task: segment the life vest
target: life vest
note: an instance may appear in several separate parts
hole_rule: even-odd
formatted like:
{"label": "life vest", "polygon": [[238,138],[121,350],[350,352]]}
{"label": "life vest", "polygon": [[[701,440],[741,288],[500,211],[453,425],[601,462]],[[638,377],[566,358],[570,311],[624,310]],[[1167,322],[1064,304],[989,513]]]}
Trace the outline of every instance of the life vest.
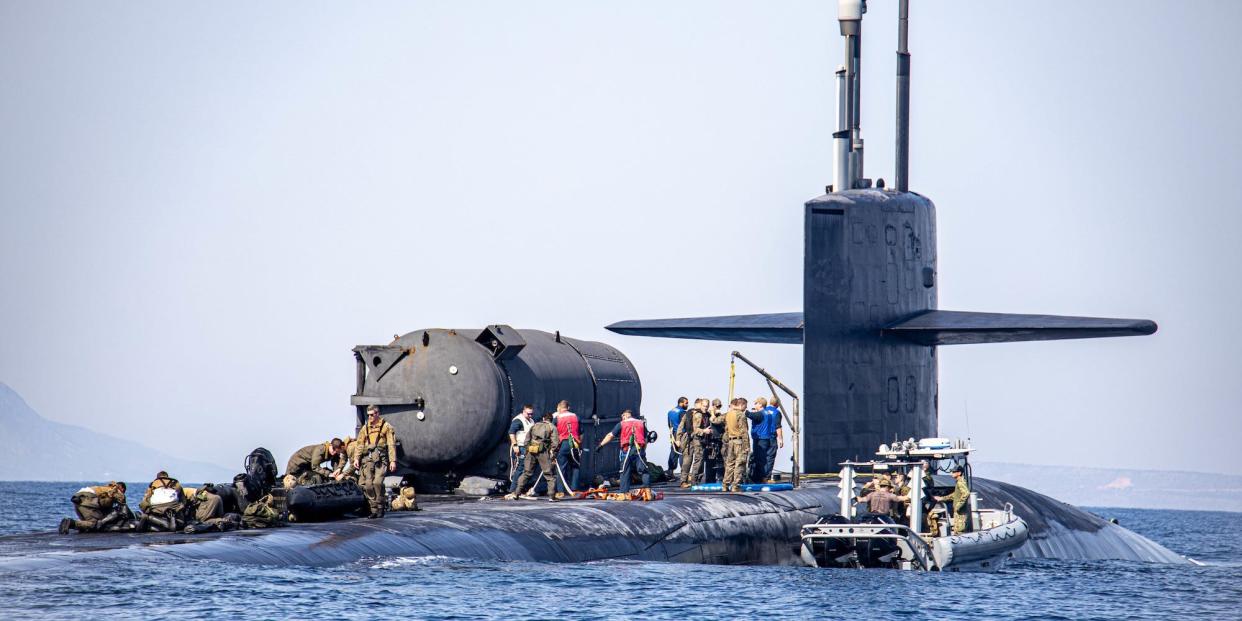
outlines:
{"label": "life vest", "polygon": [[646,442],[646,435],[644,423],[641,419],[633,418],[621,421],[620,443],[623,451],[630,448],[632,440],[639,447],[645,446]]}
{"label": "life vest", "polygon": [[519,422],[522,428],[516,435],[516,444],[520,446],[524,445],[528,436],[530,428],[533,426],[534,422],[523,415],[519,414],[518,416],[515,416],[513,420]]}
{"label": "life vest", "polygon": [[561,440],[571,439],[575,446],[580,443],[579,426],[579,421],[576,414],[567,411],[559,415],[556,420],[558,436]]}

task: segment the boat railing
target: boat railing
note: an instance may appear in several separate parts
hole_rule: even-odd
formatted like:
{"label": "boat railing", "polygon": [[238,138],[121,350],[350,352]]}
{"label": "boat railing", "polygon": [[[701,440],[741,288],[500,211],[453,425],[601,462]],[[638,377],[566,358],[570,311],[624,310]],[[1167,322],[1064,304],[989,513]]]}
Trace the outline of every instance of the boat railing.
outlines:
{"label": "boat railing", "polygon": [[847,539],[854,538],[894,540],[901,551],[903,560],[910,561],[918,565],[918,569],[929,570],[936,566],[931,548],[918,532],[905,525],[888,523],[836,524],[817,523],[803,526],[800,533],[803,541],[822,539]]}

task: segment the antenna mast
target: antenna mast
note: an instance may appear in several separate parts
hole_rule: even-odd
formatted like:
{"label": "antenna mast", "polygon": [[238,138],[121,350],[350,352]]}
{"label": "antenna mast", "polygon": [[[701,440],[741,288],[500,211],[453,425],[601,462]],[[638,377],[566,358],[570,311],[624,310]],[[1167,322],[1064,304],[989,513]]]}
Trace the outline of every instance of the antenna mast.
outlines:
{"label": "antenna mast", "polygon": [[839,0],[838,13],[840,32],[845,42],[845,62],[843,75],[839,70],[837,75],[838,95],[838,130],[834,135],[834,190],[839,191],[863,187],[863,141],[860,136],[860,113],[861,21],[866,9],[864,0]]}
{"label": "antenna mast", "polygon": [[899,5],[896,98],[896,108],[895,187],[898,192],[908,192],[910,111],[910,55],[908,49],[908,18],[909,0],[900,0]]}

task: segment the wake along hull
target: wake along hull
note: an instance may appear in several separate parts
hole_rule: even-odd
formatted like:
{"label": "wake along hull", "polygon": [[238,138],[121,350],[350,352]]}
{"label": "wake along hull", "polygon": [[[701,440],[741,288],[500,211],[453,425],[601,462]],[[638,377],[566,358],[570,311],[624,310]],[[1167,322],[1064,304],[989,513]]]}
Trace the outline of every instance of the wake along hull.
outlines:
{"label": "wake along hull", "polygon": [[[668,493],[663,501],[648,502],[574,501],[435,501],[427,497],[424,512],[391,514],[383,520],[358,519],[263,530],[200,535],[117,533],[61,536],[51,533],[0,537],[0,573],[82,560],[96,555],[116,558],[163,555],[184,559],[210,559],[249,564],[329,566],[370,558],[434,556],[507,561],[581,562],[620,559],[719,564],[799,565],[800,527],[839,510],[836,485],[820,479],[796,490],[759,493]],[[999,507],[1010,502],[1030,526],[1030,539],[1014,556],[1089,560],[1118,559],[1135,561],[1185,563],[1185,558],[1141,536],[1081,510],[1023,488],[975,478],[984,505]]]}

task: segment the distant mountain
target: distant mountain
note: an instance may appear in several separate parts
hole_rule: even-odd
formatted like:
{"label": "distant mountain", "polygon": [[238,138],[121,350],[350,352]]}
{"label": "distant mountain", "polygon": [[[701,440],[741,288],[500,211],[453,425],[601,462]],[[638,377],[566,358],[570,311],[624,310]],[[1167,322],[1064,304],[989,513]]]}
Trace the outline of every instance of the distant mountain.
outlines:
{"label": "distant mountain", "polygon": [[1076,506],[1209,510],[1242,512],[1242,476],[1179,471],[1053,466],[987,462],[979,462],[972,465],[975,475],[1022,486]]}
{"label": "distant mountain", "polygon": [[10,386],[0,383],[0,438],[4,439],[6,458],[0,461],[0,480],[61,481],[105,481],[109,480],[150,481],[158,470],[166,470],[175,477],[186,482],[230,482],[235,472],[214,464],[186,460],[170,456],[132,441],[103,434],[81,427],[53,422],[41,417]]}

